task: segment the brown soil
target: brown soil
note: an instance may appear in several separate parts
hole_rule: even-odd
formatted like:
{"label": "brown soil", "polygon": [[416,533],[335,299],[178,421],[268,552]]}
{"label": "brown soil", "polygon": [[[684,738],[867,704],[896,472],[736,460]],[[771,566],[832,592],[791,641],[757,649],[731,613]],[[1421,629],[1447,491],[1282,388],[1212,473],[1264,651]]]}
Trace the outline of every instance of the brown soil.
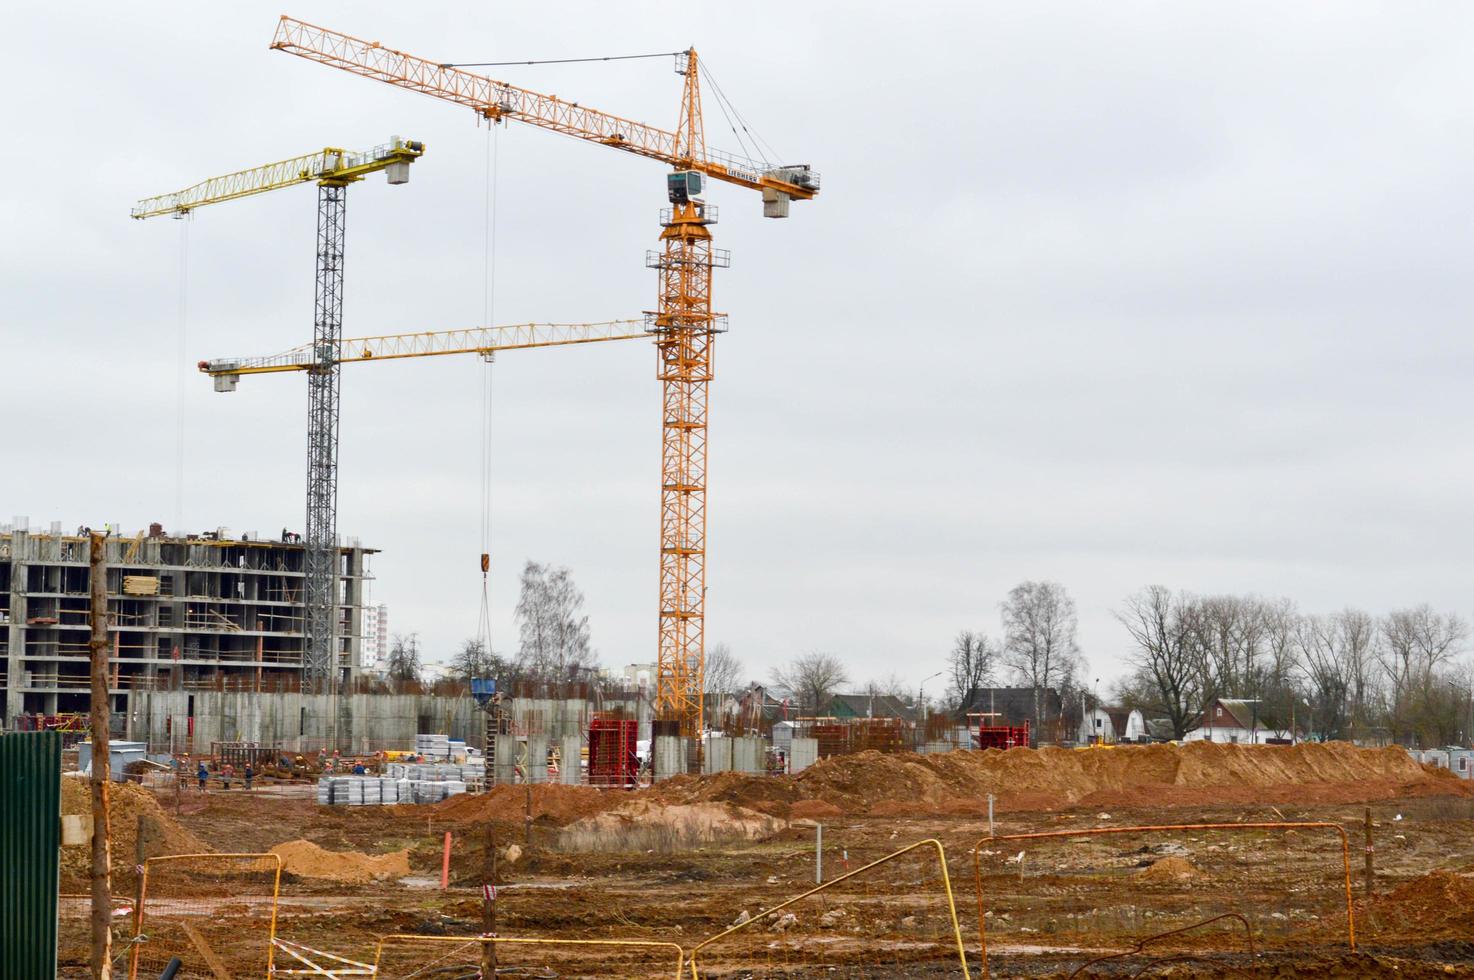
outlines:
{"label": "brown soil", "polygon": [[1467,868],[1461,871],[1440,869],[1403,883],[1387,894],[1374,897],[1369,904],[1363,903],[1360,911],[1364,917],[1368,913],[1385,930],[1389,925],[1396,933],[1467,939],[1474,935],[1474,869]]}
{"label": "brown soil", "polygon": [[[136,855],[139,816],[147,817],[147,855],[152,856],[211,852],[211,848],[179,823],[162,808],[152,792],[132,783],[112,783],[109,788],[109,815],[113,875],[131,878]],[[86,891],[90,865],[90,844],[62,847],[61,862],[62,892]],[[61,811],[63,815],[81,815],[91,820],[90,781],[76,778],[62,778]]]}
{"label": "brown soil", "polygon": [[1165,881],[1174,882],[1197,878],[1198,872],[1191,862],[1184,858],[1176,856],[1169,856],[1159,859],[1136,873],[1138,879],[1144,881]]}
{"label": "brown soil", "polygon": [[[528,794],[525,786],[496,786],[489,793],[457,795],[424,808],[438,819],[456,823],[473,823],[491,820],[520,823],[526,819]],[[531,786],[531,814],[534,821],[559,826],[602,812],[619,803],[623,798],[620,793],[602,791],[593,787],[544,784]]]}
{"label": "brown soil", "polygon": [[804,819],[815,820],[842,816],[843,812],[837,806],[822,800],[801,800],[791,805],[789,817],[794,820]]}
{"label": "brown soil", "polygon": [[1363,749],[1343,743],[1305,744],[1292,747],[1223,745],[1199,742],[1178,745],[1127,746],[1095,751],[1050,748],[951,752],[932,755],[865,753],[827,758],[794,777],[766,777],[732,773],[673,779],[647,792],[664,802],[727,802],[787,817],[796,801],[819,800],[837,807],[844,813],[895,816],[982,813],[989,793],[1009,810],[1049,810],[1072,806],[1195,806],[1226,802],[1336,803],[1423,796],[1474,796],[1474,784],[1416,763],[1401,748]]}
{"label": "brown soil", "polygon": [[304,877],[344,882],[365,882],[376,880],[401,878],[410,875],[408,849],[380,855],[370,855],[355,851],[330,851],[308,841],[299,839],[272,847],[271,852],[281,857],[284,872]]}

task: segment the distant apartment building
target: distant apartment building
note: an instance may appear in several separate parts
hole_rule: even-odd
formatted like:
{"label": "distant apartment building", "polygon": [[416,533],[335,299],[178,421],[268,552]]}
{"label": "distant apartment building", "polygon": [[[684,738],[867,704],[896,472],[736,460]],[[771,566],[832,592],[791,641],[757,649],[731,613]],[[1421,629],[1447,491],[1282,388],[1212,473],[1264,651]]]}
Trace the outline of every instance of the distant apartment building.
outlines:
{"label": "distant apartment building", "polygon": [[[158,524],[132,537],[111,536],[105,545],[111,656],[109,686],[115,696],[134,690],[294,690],[300,687],[304,661],[303,546],[298,535],[278,534],[283,540],[261,540],[255,533],[233,536],[226,529],[171,537]],[[0,526],[0,682],[7,727],[19,715],[86,711],[89,704],[89,544],[84,533],[63,533],[57,524],[45,533],[20,523]],[[362,664],[363,620],[362,596],[369,577],[366,560],[374,551],[352,542],[339,549],[338,665],[340,681],[352,680]]]}
{"label": "distant apartment building", "polygon": [[388,614],[387,605],[383,603],[371,603],[363,607],[362,614],[363,630],[360,666],[362,670],[378,675],[386,673],[388,668],[389,640]]}

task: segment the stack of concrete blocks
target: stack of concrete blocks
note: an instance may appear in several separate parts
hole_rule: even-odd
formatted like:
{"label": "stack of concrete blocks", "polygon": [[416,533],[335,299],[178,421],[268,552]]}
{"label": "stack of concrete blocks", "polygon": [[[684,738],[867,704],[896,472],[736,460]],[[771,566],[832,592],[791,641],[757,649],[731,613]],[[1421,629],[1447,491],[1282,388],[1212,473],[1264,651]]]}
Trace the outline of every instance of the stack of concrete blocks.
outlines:
{"label": "stack of concrete blocks", "polygon": [[787,759],[787,766],[790,773],[799,773],[818,761],[818,742],[817,738],[801,737],[794,737],[791,742],[790,752]]}
{"label": "stack of concrete blocks", "polygon": [[434,803],[465,792],[465,782],[453,780],[438,780],[434,781],[366,776],[322,776],[317,787],[317,803],[324,805],[382,805],[413,803]]}
{"label": "stack of concrete blocks", "polygon": [[393,779],[405,779],[436,782],[447,781],[465,781],[482,778],[485,769],[478,764],[428,763],[423,764],[405,763],[389,763],[385,768],[385,775]]}
{"label": "stack of concrete blocks", "polygon": [[559,781],[565,785],[578,785],[581,781],[581,766],[582,736],[578,733],[562,735],[561,741]]}
{"label": "stack of concrete blocks", "polygon": [[659,735],[654,737],[652,747],[654,758],[653,778],[656,782],[687,772],[687,756],[690,740],[676,735]]}
{"label": "stack of concrete blocks", "polygon": [[418,733],[415,737],[415,753],[428,761],[443,761],[450,759],[450,739],[448,735]]}

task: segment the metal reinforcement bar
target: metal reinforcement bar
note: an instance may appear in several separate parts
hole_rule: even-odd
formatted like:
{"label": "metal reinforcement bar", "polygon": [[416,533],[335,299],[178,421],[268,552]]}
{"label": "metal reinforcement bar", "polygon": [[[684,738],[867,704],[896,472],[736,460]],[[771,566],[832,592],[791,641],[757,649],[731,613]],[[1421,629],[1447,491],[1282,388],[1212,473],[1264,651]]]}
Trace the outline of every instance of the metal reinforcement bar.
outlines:
{"label": "metal reinforcement bar", "polygon": [[944,848],[939,840],[933,838],[919,841],[870,863],[815,887],[770,909],[763,910],[752,916],[748,921],[729,928],[703,941],[693,948],[688,955],[691,980],[701,980],[697,965],[697,956],[702,949],[730,935],[755,926],[764,919],[809,897],[827,890],[920,848],[934,847],[938,860],[963,980],[971,980],[949,875]]}
{"label": "metal reinforcement bar", "polygon": [[1353,952],[1356,948],[1348,836],[1342,825],[1328,822],[1259,822],[1255,823],[1208,823],[1169,825],[1146,825],[1119,827],[1108,827],[989,836],[981,838],[974,846],[973,852],[978,923],[983,979],[990,979],[985,932],[985,912],[981,864],[981,850],[985,844],[1001,842],[1140,833],[1154,833],[1211,830],[1241,831],[1262,830],[1302,830],[1318,828],[1334,831],[1340,838],[1342,851],[1348,946]]}

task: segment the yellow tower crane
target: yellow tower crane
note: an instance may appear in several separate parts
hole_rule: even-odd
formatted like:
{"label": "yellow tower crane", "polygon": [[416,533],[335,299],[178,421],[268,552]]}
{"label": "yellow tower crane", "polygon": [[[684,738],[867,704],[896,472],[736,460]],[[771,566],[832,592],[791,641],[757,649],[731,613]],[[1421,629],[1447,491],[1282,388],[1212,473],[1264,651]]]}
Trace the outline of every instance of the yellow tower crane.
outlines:
{"label": "yellow tower crane", "polygon": [[509,84],[449,64],[427,60],[368,41],[284,16],[279,22],[271,48],[362,76],[465,106],[491,122],[514,120],[655,160],[673,169],[666,177],[669,208],[661,211],[661,250],[647,253],[647,265],[659,271],[658,309],[647,314],[645,329],[655,337],[658,376],[663,388],[660,554],[656,709],[662,720],[678,722],[680,735],[695,736],[701,732],[704,665],[708,388],[713,376],[713,342],[726,320],[712,309],[712,270],[729,264],[728,252],[713,248],[709,226],[716,222],[716,209],[701,198],[703,177],[761,192],[765,217],[787,218],[790,201],[810,200],[819,192],[819,176],[806,165],[772,165],[708,149],[705,138],[696,50],[677,54],[677,70],[684,82],[675,130],[665,130]]}
{"label": "yellow tower crane", "polygon": [[346,194],[348,186],[373,173],[384,172],[391,186],[408,182],[410,165],[424,153],[423,143],[394,137],[389,143],[362,153],[333,148],[213,178],[176,192],[140,201],[130,213],[137,220],[166,214],[181,217],[201,207],[309,182],[318,185],[318,206],[313,339],[307,362],[309,406],[304,585],[305,617],[304,690],[334,691],[342,666],[337,651],[337,460],[339,425],[339,359],[342,336]]}

